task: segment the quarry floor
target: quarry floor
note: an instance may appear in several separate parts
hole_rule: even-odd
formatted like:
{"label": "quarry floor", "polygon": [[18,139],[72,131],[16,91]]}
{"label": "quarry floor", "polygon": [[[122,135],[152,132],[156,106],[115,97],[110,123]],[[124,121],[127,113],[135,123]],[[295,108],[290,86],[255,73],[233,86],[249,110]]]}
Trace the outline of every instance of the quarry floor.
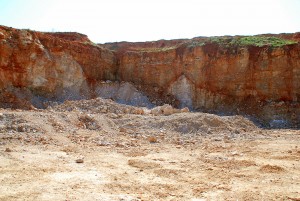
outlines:
{"label": "quarry floor", "polygon": [[[96,113],[89,109],[63,110],[53,109],[47,110],[20,110],[0,109],[0,200],[6,201],[15,200],[115,200],[119,201],[136,200],[250,200],[300,200],[300,130],[274,129],[270,130],[257,128],[246,119],[239,117],[232,121],[222,117],[200,113],[183,113],[166,116],[158,116],[139,114]],[[194,129],[189,130],[181,126],[185,123]],[[199,121],[207,123],[198,125]],[[239,127],[242,123],[246,126]]]}

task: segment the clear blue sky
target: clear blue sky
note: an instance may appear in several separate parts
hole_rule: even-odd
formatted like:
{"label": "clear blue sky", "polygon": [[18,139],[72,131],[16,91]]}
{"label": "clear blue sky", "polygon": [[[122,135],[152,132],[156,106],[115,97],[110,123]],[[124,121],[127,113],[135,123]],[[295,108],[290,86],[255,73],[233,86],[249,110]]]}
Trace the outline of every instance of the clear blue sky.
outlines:
{"label": "clear blue sky", "polygon": [[27,28],[40,31],[74,31],[86,34],[92,41],[102,43],[106,42],[125,41],[145,41],[163,39],[190,38],[198,36],[239,35],[250,35],[264,33],[287,33],[300,31],[300,0],[179,0],[79,0],[0,0],[0,24],[17,28]]}

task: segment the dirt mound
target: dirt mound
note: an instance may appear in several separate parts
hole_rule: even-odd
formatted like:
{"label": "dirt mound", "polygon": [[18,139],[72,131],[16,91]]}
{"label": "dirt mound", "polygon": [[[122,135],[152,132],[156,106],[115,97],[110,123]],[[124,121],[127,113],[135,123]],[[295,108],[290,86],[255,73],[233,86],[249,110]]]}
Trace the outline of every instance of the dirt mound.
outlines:
{"label": "dirt mound", "polygon": [[[203,113],[178,113],[173,115],[165,116],[150,116],[145,119],[141,119],[140,121],[132,120],[128,119],[127,125],[126,123],[124,128],[138,127],[141,129],[149,130],[153,129],[159,131],[172,131],[181,134],[196,134],[203,135],[217,133],[221,135],[225,133],[232,133],[232,135],[258,130],[258,128],[249,120],[241,116],[230,116],[220,117],[216,115],[209,114]],[[141,125],[140,122],[144,122]]]}
{"label": "dirt mound", "polygon": [[[61,111],[59,112],[74,111],[95,114],[110,114],[110,118],[117,119],[122,117],[122,115],[129,114],[142,115],[147,117],[142,118],[134,116],[125,117],[126,121],[122,119],[121,126],[125,122],[131,126],[124,126],[128,128],[153,129],[162,129],[171,130],[182,134],[193,133],[209,134],[219,132],[232,132],[236,134],[243,132],[256,130],[257,128],[251,121],[241,116],[225,116],[221,117],[216,115],[197,112],[198,113],[189,113],[188,108],[176,109],[169,105],[158,106],[150,110],[146,108],[142,108],[119,104],[109,99],[96,98],[91,100],[67,101],[60,105],[55,106],[52,108],[48,108],[48,110]],[[137,121],[136,117],[140,121]],[[142,121],[144,123],[140,125]],[[89,118],[89,116],[84,116]]]}
{"label": "dirt mound", "polygon": [[210,134],[214,132],[232,132],[237,133],[246,132],[252,131],[258,129],[252,122],[245,118],[240,116],[230,116],[220,117],[216,115],[201,113],[197,113],[195,114],[191,114],[187,116],[183,115],[174,116],[174,118],[166,119],[162,121],[166,127],[170,126],[176,131],[182,133],[202,133],[206,134],[206,133]]}
{"label": "dirt mound", "polygon": [[[198,144],[202,141],[197,139],[202,136],[208,136],[222,142],[226,138],[230,139],[243,138],[258,138],[262,135],[258,134],[259,129],[249,120],[241,116],[220,116],[198,112],[192,113],[188,111],[188,108],[176,109],[169,105],[165,105],[156,107],[151,110],[147,108],[141,108],[117,103],[109,99],[95,98],[97,99],[74,101],[67,101],[60,105],[50,106],[44,110],[33,110],[29,111],[19,110],[17,112],[5,110],[0,117],[0,133],[8,133],[5,137],[17,139],[23,139],[25,142],[37,144],[42,143],[50,143],[54,140],[59,141],[60,137],[52,134],[55,133],[64,133],[68,135],[66,140],[70,140],[74,143],[92,143],[101,146],[134,147],[139,146],[137,141],[141,140],[145,143],[157,144],[156,143]],[[120,140],[119,135],[129,136],[133,139]],[[86,132],[94,132],[88,136]],[[257,135],[248,134],[252,132],[257,133]],[[44,138],[51,133],[51,137]]]}

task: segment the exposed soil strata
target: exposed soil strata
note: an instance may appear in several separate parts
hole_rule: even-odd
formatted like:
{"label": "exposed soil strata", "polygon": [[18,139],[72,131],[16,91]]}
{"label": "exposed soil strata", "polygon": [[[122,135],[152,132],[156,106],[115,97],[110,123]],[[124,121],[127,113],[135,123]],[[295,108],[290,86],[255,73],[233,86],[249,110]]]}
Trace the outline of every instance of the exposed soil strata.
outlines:
{"label": "exposed soil strata", "polygon": [[[142,106],[150,107],[167,103],[177,107],[188,107],[193,110],[226,114],[244,114],[256,117],[266,126],[300,127],[300,56],[299,33],[273,35],[269,34],[251,37],[238,36],[232,37],[198,37],[190,40],[186,39],[179,40],[131,43],[124,42],[94,45],[85,35],[76,33],[44,33],[27,30],[21,30],[0,26],[0,105],[4,107],[29,109],[33,107],[44,108],[46,102],[82,99],[102,96],[108,86],[101,86],[102,82],[107,80],[116,81],[113,93],[107,98],[118,99],[118,102],[130,104],[145,102]],[[120,82],[129,82],[133,84],[126,85]]]}
{"label": "exposed soil strata", "polygon": [[126,43],[104,44],[104,46],[116,51],[119,62],[118,76],[120,80],[131,82],[144,86],[154,86],[157,91],[162,91],[173,96],[180,101],[179,106],[187,106],[196,110],[229,114],[246,114],[260,118],[263,125],[272,125],[271,121],[275,120],[285,126],[299,127],[300,117],[299,101],[300,87],[300,56],[299,33],[294,34],[266,35],[252,37],[214,37],[210,38],[200,37],[191,40],[169,41],[163,41],[139,43]]}
{"label": "exposed soil strata", "polygon": [[10,94],[16,100],[27,100],[37,107],[42,107],[43,102],[47,100],[60,101],[67,99],[92,98],[93,96],[92,90],[96,82],[109,79],[114,81],[116,73],[116,60],[112,52],[106,49],[94,45],[83,35],[75,33],[43,33],[26,30],[21,30],[0,26],[1,37],[2,35],[0,46],[0,83],[2,102],[7,101],[7,107],[19,107],[14,100],[10,106],[6,94]]}

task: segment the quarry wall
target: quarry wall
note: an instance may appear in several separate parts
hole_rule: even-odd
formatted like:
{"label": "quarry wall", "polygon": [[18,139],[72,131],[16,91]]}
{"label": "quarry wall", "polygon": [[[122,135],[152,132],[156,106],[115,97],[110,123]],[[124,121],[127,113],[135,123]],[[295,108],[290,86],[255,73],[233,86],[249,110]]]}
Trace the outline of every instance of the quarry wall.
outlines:
{"label": "quarry wall", "polygon": [[[300,127],[300,34],[263,35],[252,38],[239,36],[231,37],[215,37],[209,38],[201,37],[190,39],[133,43],[125,42],[101,44],[94,44],[85,35],[76,33],[46,33],[23,30],[0,26],[0,107],[22,108],[45,107],[49,101],[63,101],[69,99],[73,100],[101,96],[108,87],[104,84],[107,80],[121,84],[113,84],[115,90],[121,94],[115,97],[126,97],[129,103],[134,104],[137,97],[139,101],[145,100],[147,106],[168,103],[178,107],[188,107],[193,110],[223,114],[241,114],[253,117],[262,124],[269,126]],[[123,92],[124,85],[129,94],[135,94],[130,97]],[[121,83],[130,82],[130,87]]]}

